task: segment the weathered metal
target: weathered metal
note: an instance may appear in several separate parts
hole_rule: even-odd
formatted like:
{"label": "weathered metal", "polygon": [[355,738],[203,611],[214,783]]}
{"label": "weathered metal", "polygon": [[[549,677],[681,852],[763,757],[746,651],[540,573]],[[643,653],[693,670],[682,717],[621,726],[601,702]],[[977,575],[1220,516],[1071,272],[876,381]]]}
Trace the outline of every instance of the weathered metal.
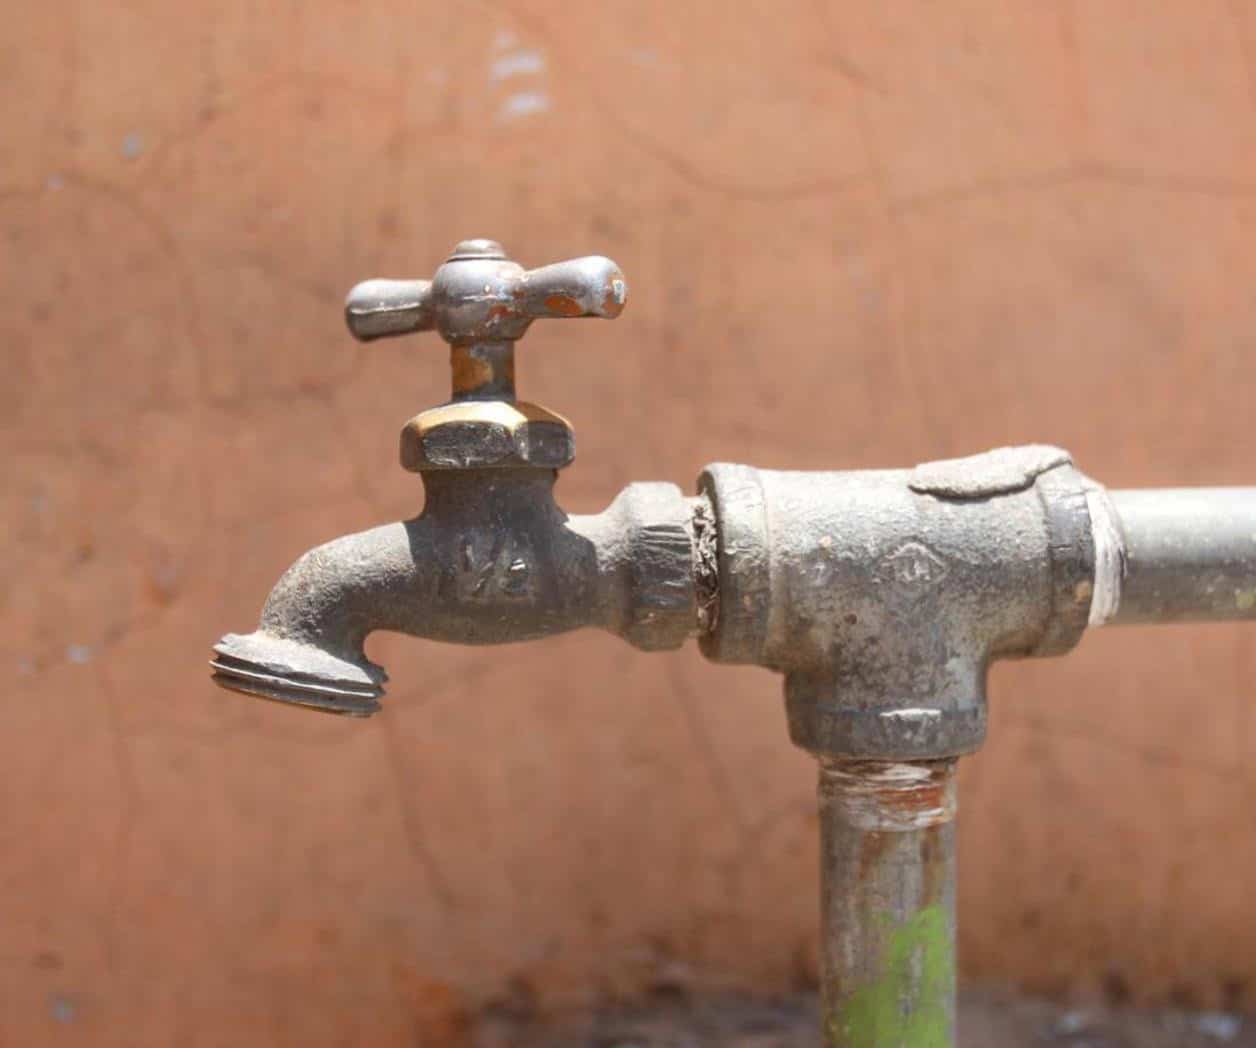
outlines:
{"label": "weathered metal", "polygon": [[701,545],[709,547],[710,509],[670,484],[630,484],[603,514],[569,517],[552,498],[556,472],[574,457],[573,436],[565,418],[514,398],[513,346],[537,317],[617,316],[626,301],[626,282],[615,263],[594,256],[526,272],[490,240],[463,241],[430,282],[369,281],[350,292],[346,312],[351,331],[364,340],[434,328],[452,345],[453,401],[417,415],[401,431],[402,466],[420,472],[427,495],[419,516],[335,540],[300,557],[267,598],[258,630],[246,635],[226,634],[214,648],[214,680],[228,688],[357,717],[376,712],[387,674],[365,656],[363,641],[375,629],[467,644],[492,644],[531,639],[586,626],[606,628],[646,651],[676,647],[699,631],[711,586],[699,602]]}
{"label": "weathered metal", "polygon": [[1087,624],[1094,564],[1083,477],[1060,450],[1030,446],[902,471],[827,473],[763,471],[736,465],[709,466],[699,484],[713,504],[717,522],[720,607],[717,623],[700,641],[712,660],[767,666],[783,673],[792,741],[819,756],[897,760],[933,759],[973,752],[986,735],[986,670],[994,658],[1059,653],[1075,644]]}
{"label": "weathered metal", "polygon": [[514,399],[513,347],[537,318],[617,317],[626,303],[627,283],[620,268],[609,259],[593,255],[527,271],[507,257],[500,243],[478,238],[459,243],[431,281],[375,279],[360,283],[351,290],[345,304],[346,323],[353,336],[364,341],[435,329],[451,346],[454,399]]}
{"label": "weathered metal", "polygon": [[831,1048],[951,1048],[955,1035],[955,862],[956,760],[911,763],[824,759],[819,762],[818,796],[820,835],[821,928],[821,989],[824,1043]]}
{"label": "weathered metal", "polygon": [[403,468],[415,472],[449,469],[498,468],[525,466],[555,470],[563,468],[575,459],[574,430],[565,418],[537,405],[518,401],[462,401],[454,402],[422,412],[407,423],[401,431],[400,457]]}
{"label": "weathered metal", "polygon": [[266,601],[258,630],[246,635],[226,634],[214,648],[215,681],[232,689],[360,717],[376,712],[387,673],[365,657],[363,641],[374,630],[388,630],[446,642],[493,644],[533,639],[587,626],[609,629],[643,650],[675,649],[698,630],[694,559],[694,503],[670,483],[630,484],[601,515],[568,516],[554,503],[552,469],[425,471],[426,505],[418,517],[340,538],[304,554],[282,577]]}
{"label": "weathered metal", "polygon": [[412,519],[335,540],[300,557],[269,594],[256,632],[223,637],[214,650],[215,679],[228,688],[359,717],[376,711],[386,673],[364,656],[363,641],[374,629],[472,645],[524,640],[587,626],[611,630],[644,650],[675,648],[695,634],[712,660],[765,666],[783,673],[790,735],[820,761],[824,1037],[832,1048],[947,1048],[954,1040],[954,827],[956,758],[980,747],[986,732],[986,672],[994,659],[1066,653],[1090,624],[1256,617],[1256,489],[1108,493],[1076,470],[1066,452],[1050,446],[1007,448],[904,470],[815,473],[765,471],[733,464],[708,467],[693,498],[669,484],[630,484],[603,514],[568,517],[552,498],[556,474],[575,455],[572,431],[561,415],[515,400],[514,343],[537,317],[616,316],[624,305],[627,284],[615,263],[597,256],[525,272],[493,241],[460,243],[431,281],[368,281],[351,291],[345,310],[351,332],[365,340],[435,328],[451,345],[452,400],[413,418],[402,431],[401,463],[422,475],[427,497],[423,512]]}
{"label": "weathered metal", "polygon": [[708,468],[699,483],[716,513],[720,610],[714,627],[699,640],[711,659],[764,665],[783,673],[791,739],[820,760],[822,1025],[826,1044],[837,1048],[946,1048],[954,1043],[955,989],[954,932],[954,758],[979,748],[986,733],[986,671],[995,658],[1062,653],[1077,643],[1089,619],[1097,560],[1089,510],[1094,486],[1059,448],[1030,446],[919,466],[915,470],[835,473],[774,472],[727,464]]}
{"label": "weathered metal", "polygon": [[1108,621],[1117,624],[1256,619],[1256,488],[1192,489],[1111,490],[1109,497],[1120,524],[1124,561],[1117,608]]}

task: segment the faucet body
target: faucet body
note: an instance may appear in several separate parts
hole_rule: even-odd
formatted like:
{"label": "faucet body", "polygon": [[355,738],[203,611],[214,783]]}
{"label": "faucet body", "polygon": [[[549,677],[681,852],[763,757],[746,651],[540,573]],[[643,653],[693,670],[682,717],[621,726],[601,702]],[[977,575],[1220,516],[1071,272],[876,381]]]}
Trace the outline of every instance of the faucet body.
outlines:
{"label": "faucet body", "polygon": [[955,765],[985,740],[987,670],[995,659],[1058,654],[1071,650],[1089,624],[1256,618],[1256,489],[1108,493],[1075,469],[1067,453],[1047,445],[1012,448],[900,470],[817,473],[765,471],[728,463],[707,468],[692,498],[666,483],[630,484],[602,514],[568,517],[552,497],[555,477],[574,458],[574,435],[561,415],[515,400],[514,345],[536,318],[619,315],[628,289],[617,266],[600,256],[524,271],[490,240],[459,244],[431,281],[369,281],[351,291],[345,313],[351,331],[363,340],[435,328],[451,346],[452,400],[413,418],[401,432],[401,464],[422,476],[427,500],[419,516],[328,542],[299,558],[272,589],[254,633],[224,636],[214,649],[215,680],[228,688],[357,717],[376,712],[386,675],[363,651],[369,633],[386,629],[432,640],[479,645],[528,640],[587,626],[613,631],[644,651],[676,648],[693,635],[711,660],[764,666],[783,674],[790,738],[818,759],[821,844],[821,987],[824,1039],[831,1048],[954,1044]]}
{"label": "faucet body", "polygon": [[370,632],[386,630],[439,641],[486,645],[529,640],[591,625],[618,634],[645,651],[678,647],[698,630],[698,589],[693,552],[697,549],[695,503],[672,484],[632,483],[599,515],[567,516],[553,499],[555,471],[542,469],[435,470],[424,474],[426,504],[417,517],[333,540],[304,554],[282,576],[265,603],[257,631],[243,636],[228,634],[216,645],[215,677],[220,684],[268,697],[362,717],[376,711],[387,673],[367,658],[363,645]]}

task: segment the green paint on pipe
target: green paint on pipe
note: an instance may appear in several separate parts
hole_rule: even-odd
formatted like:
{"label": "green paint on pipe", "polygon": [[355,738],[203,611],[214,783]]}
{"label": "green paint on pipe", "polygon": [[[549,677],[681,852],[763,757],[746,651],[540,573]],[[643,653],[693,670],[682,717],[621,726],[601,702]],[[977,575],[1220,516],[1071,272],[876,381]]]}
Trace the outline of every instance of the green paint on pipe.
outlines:
{"label": "green paint on pipe", "polygon": [[951,1003],[954,997],[955,969],[953,948],[946,912],[940,904],[925,907],[888,934],[881,975],[875,982],[855,989],[825,1026],[829,1048],[953,1048]]}

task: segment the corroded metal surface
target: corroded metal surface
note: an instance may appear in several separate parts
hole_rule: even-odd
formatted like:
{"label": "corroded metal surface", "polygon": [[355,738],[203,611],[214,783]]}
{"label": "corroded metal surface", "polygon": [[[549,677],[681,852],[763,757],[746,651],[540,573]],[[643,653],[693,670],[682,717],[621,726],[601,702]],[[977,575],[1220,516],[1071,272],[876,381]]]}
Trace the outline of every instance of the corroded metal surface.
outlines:
{"label": "corroded metal surface", "polygon": [[785,674],[791,738],[817,755],[905,760],[956,756],[979,748],[986,730],[986,669],[994,658],[1055,653],[1076,644],[1087,622],[1094,564],[1083,478],[1059,449],[1011,449],[910,471],[827,473],[776,472],[729,464],[707,468],[700,485],[715,507],[719,528],[720,614],[714,629],[702,638],[705,653],[716,661],[765,665]]}
{"label": "corroded metal surface", "polygon": [[428,499],[420,516],[335,540],[304,554],[279,581],[266,601],[258,630],[246,635],[226,634],[215,648],[215,679],[227,688],[360,717],[376,712],[387,674],[364,655],[363,643],[371,631],[388,630],[446,642],[494,644],[533,639],[587,626],[606,628],[646,650],[677,647],[698,629],[693,519],[696,505],[671,484],[630,484],[603,514],[568,517],[553,500],[553,470],[438,470],[423,474]]}
{"label": "corroded metal surface", "polygon": [[950,1048],[955,1042],[955,861],[956,761],[904,763],[823,759],[819,768],[818,797],[821,840],[821,990],[823,1038],[827,1048]]}
{"label": "corroded metal surface", "polygon": [[[611,630],[643,650],[674,648],[696,633],[712,660],[763,666],[783,673],[791,739],[820,758],[823,1027],[832,1048],[947,1048],[954,1043],[955,763],[985,740],[987,670],[994,659],[1066,653],[1088,625],[1116,619],[1127,582],[1126,618],[1248,617],[1256,601],[1251,579],[1256,533],[1251,493],[1167,498],[1148,512],[1136,496],[1112,500],[1058,448],[1038,444],[924,464],[909,471],[777,472],[736,465],[710,466],[691,500],[668,484],[631,484],[602,515],[569,518],[552,499],[553,481],[575,453],[569,426],[560,415],[515,400],[513,345],[535,317],[616,316],[627,288],[615,264],[596,257],[525,272],[492,241],[464,241],[430,282],[369,281],[351,291],[346,311],[350,329],[363,340],[434,328],[452,345],[453,401],[418,415],[402,431],[402,463],[423,476],[428,498],[419,517],[330,542],[299,559],[270,593],[256,632],[221,639],[213,664],[218,683],[259,696],[361,717],[376,711],[386,673],[365,656],[364,641],[376,629],[471,645],[527,640],[590,625]],[[1195,536],[1201,504],[1225,519],[1216,536]]]}
{"label": "corroded metal surface", "polygon": [[512,399],[514,395],[513,347],[537,318],[618,317],[627,300],[627,282],[617,264],[601,256],[578,258],[528,271],[508,258],[498,242],[479,239],[461,241],[430,281],[374,279],[357,284],[346,297],[345,316],[350,333],[364,341],[435,329],[453,348],[453,393],[458,399]]}
{"label": "corroded metal surface", "polygon": [[345,309],[349,329],[363,341],[435,328],[451,346],[453,401],[421,413],[402,429],[401,465],[423,476],[427,498],[418,517],[334,540],[303,555],[280,580],[264,605],[258,630],[246,635],[226,634],[215,647],[214,679],[227,688],[337,713],[364,717],[376,711],[387,674],[366,656],[363,643],[372,632],[384,629],[451,643],[494,644],[539,638],[589,625],[611,630],[645,650],[677,647],[708,620],[712,587],[697,590],[714,520],[703,499],[685,499],[672,484],[633,484],[600,515],[568,517],[553,500],[555,473],[575,457],[571,427],[561,415],[515,400],[513,346],[537,317],[618,316],[628,292],[622,272],[608,258],[588,257],[525,271],[492,240],[462,241],[430,281],[366,281],[350,291]]}
{"label": "corroded metal surface", "polygon": [[[603,251],[649,294],[600,334],[595,380],[576,337],[547,357],[542,402],[574,418],[586,461],[558,498],[596,511],[629,479],[688,481],[707,460],[823,470],[904,464],[1020,440],[1056,439],[1098,476],[1121,485],[1251,483],[1256,156],[1249,58],[1256,52],[1253,4],[772,4],[768,5],[507,3],[439,4],[68,3],[10,7],[3,211],[7,454],[5,649],[9,714],[4,823],[21,843],[2,863],[10,900],[0,1043],[35,1046],[57,1036],[102,1044],[442,1044],[434,1001],[482,1002],[525,979],[544,1012],[594,986],[643,993],[658,969],[622,960],[671,943],[667,964],[749,985],[788,986],[813,924],[794,900],[810,868],[804,823],[773,818],[810,800],[793,755],[773,735],[769,678],[681,657],[642,659],[596,635],[484,652],[383,636],[372,649],[393,675],[389,733],[238,704],[189,671],[211,633],[245,625],[286,563],[321,540],[410,514],[412,479],[391,471],[395,431],[420,405],[444,399],[443,345],[354,350],[340,325],[338,296],[358,274],[399,272],[483,228],[533,262]],[[1232,934],[1248,924],[1251,802],[1243,741],[1256,632],[1222,627],[1107,631],[1066,662],[1005,666],[992,686],[1007,715],[983,754],[966,841],[968,973],[1089,995],[1115,970],[1136,1000],[1184,998],[1221,1007],[1230,984],[1256,988],[1256,937]],[[728,884],[717,876],[740,824],[775,827],[770,845]],[[414,867],[411,822],[459,890],[452,910]],[[507,710],[527,727],[466,760],[485,715]],[[1137,864],[1140,885],[1170,885],[1153,920],[1131,901],[1120,861]],[[712,745],[700,753],[675,712],[689,700]],[[1105,803],[1063,811],[1052,781]],[[1197,848],[1184,875],[1180,843],[1198,832],[1231,846]],[[70,1025],[49,1014],[54,993],[77,1008]],[[623,441],[646,402],[653,425]],[[1067,896],[1059,880],[1077,869],[1085,887]]]}
{"label": "corroded metal surface", "polygon": [[615,262],[600,256],[584,257],[528,270],[508,258],[499,242],[478,239],[461,241],[430,281],[374,279],[359,283],[347,295],[344,315],[351,334],[363,341],[434,330],[450,345],[452,403],[423,412],[406,425],[401,434],[401,462],[407,470],[531,467],[557,470],[570,464],[575,454],[574,432],[567,419],[536,405],[515,402],[515,346],[536,319],[594,317],[613,319],[623,311],[628,291],[626,279]]}

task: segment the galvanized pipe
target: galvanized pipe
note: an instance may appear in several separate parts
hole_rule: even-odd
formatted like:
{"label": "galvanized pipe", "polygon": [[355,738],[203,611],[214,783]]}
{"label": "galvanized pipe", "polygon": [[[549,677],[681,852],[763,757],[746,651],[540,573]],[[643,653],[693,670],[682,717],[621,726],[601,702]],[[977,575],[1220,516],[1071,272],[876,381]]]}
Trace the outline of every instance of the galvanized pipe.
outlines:
{"label": "galvanized pipe", "polygon": [[956,760],[906,762],[852,761],[824,758],[819,761],[818,803],[821,840],[821,992],[823,1037],[826,1048],[951,1048],[955,1043],[955,864]]}
{"label": "galvanized pipe", "polygon": [[1122,624],[1256,619],[1256,488],[1186,488],[1108,491],[1108,497],[1118,519],[1123,539],[1125,559],[1118,606],[1107,622]]}
{"label": "galvanized pipe", "polygon": [[348,294],[345,322],[361,341],[435,329],[451,346],[453,402],[420,413],[402,429],[401,464],[423,475],[428,498],[421,516],[329,543],[302,556],[272,590],[257,631],[222,638],[213,663],[219,684],[263,696],[359,716],[374,712],[386,673],[367,659],[362,642],[373,629],[392,629],[435,640],[481,644],[525,640],[583,626],[607,627],[646,651],[676,647],[695,632],[714,661],[765,666],[783,674],[791,739],[818,758],[822,893],[821,972],[824,1039],[829,1048],[949,1048],[955,1044],[955,773],[958,756],[978,750],[986,734],[986,671],[994,659],[1067,653],[1090,624],[1256,619],[1256,488],[1108,492],[1076,470],[1067,452],[1047,444],[1005,449],[898,470],[828,473],[776,472],[723,463],[706,470],[695,500],[668,484],[631,485],[603,515],[571,518],[552,499],[553,476],[575,456],[571,427],[559,414],[515,400],[514,346],[536,319],[619,315],[628,287],[616,264],[597,255],[524,271],[494,240],[462,241],[430,280],[367,280]]}

